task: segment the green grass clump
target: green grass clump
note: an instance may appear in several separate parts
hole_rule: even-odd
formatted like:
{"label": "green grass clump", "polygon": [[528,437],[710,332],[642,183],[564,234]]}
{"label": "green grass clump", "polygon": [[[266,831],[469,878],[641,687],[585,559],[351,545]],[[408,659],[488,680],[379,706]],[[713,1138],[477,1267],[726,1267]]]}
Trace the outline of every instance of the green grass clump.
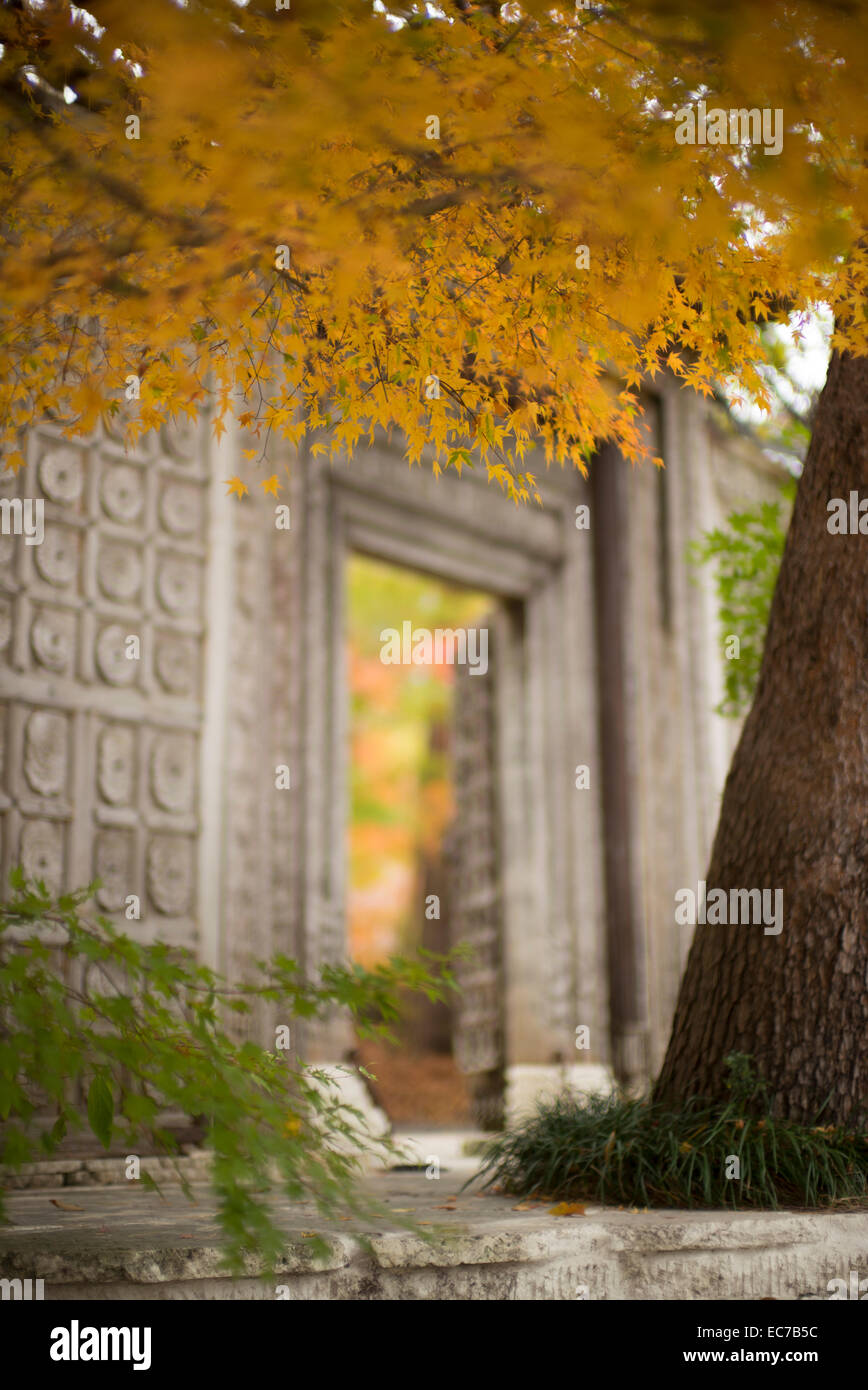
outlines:
{"label": "green grass clump", "polygon": [[[868,1134],[864,1127],[810,1126],[774,1118],[764,1085],[755,1075],[750,1059],[738,1053],[728,1056],[730,1098],[723,1104],[692,1099],[678,1110],[623,1095],[599,1096],[581,1101],[567,1094],[539,1105],[534,1115],[501,1136],[488,1148],[481,1174],[485,1188],[497,1183],[509,1193],[563,1200],[591,1200],[610,1205],[673,1207],[777,1208],[868,1204]],[[732,1156],[739,1158],[740,1177],[726,1177]]]}

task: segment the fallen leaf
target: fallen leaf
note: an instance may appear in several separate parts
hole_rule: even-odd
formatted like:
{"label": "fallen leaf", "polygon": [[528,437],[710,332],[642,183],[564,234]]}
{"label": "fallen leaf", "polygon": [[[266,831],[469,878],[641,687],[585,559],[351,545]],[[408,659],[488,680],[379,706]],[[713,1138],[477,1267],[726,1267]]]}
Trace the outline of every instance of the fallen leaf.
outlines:
{"label": "fallen leaf", "polygon": [[562,1202],[548,1209],[549,1213],[558,1216],[562,1216],[585,1215],[585,1208],[583,1204],[577,1203]]}
{"label": "fallen leaf", "polygon": [[441,1210],[450,1211],[454,1211],[458,1208],[453,1204],[447,1204],[443,1205],[439,1205],[434,1209]]}
{"label": "fallen leaf", "polygon": [[80,1211],[84,1210],[84,1207],[77,1205],[66,1203],[58,1199],[52,1199],[49,1199],[52,1205],[62,1210],[71,1211]]}
{"label": "fallen leaf", "polygon": [[533,1210],[538,1204],[534,1202],[522,1202],[511,1208],[514,1210],[524,1211],[529,1210]]}
{"label": "fallen leaf", "polygon": [[319,1233],[307,1231],[303,1231],[300,1233],[303,1238],[316,1238]]}

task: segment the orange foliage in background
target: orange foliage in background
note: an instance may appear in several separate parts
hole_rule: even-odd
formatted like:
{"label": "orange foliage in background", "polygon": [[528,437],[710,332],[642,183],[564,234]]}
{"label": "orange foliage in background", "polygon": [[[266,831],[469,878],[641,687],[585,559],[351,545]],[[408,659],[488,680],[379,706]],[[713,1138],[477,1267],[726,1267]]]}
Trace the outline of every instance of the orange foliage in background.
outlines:
{"label": "orange foliage in background", "polygon": [[352,956],[369,967],[407,945],[418,944],[416,933],[424,906],[418,899],[420,856],[435,854],[454,810],[449,751],[432,749],[432,729],[447,731],[451,715],[453,668],[447,665],[413,666],[385,665],[380,660],[380,631],[409,619],[415,626],[440,627],[469,625],[489,610],[492,601],[485,596],[455,589],[430,578],[356,556],[348,565],[347,640],[348,676],[352,703],[348,921]]}

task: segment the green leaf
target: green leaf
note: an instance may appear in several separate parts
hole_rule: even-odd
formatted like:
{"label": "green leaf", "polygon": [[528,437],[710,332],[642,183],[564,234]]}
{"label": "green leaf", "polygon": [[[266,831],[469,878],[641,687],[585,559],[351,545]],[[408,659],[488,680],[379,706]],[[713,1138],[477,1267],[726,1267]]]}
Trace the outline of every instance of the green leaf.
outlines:
{"label": "green leaf", "polygon": [[52,1148],[56,1147],[64,1138],[67,1132],[67,1120],[65,1115],[61,1113],[55,1121],[50,1132],[49,1137]]}
{"label": "green leaf", "polygon": [[106,1149],[110,1147],[114,1109],[114,1101],[112,1091],[104,1076],[98,1075],[93,1080],[88,1091],[87,1104],[88,1120],[93,1132]]}
{"label": "green leaf", "polygon": [[[260,980],[233,985],[166,943],[139,944],[101,917],[79,919],[78,904],[93,894],[85,890],[63,896],[67,957],[79,963],[110,963],[126,987],[117,995],[86,975],[83,990],[72,996],[38,935],[41,920],[49,909],[57,916],[58,904],[19,872],[15,901],[0,904],[0,929],[32,922],[35,930],[0,962],[0,999],[12,1032],[0,1037],[0,1113],[6,1113],[1,1149],[6,1163],[25,1163],[36,1150],[50,1153],[62,1139],[66,1125],[78,1129],[85,1119],[105,1149],[117,1130],[135,1153],[142,1139],[162,1153],[177,1153],[178,1137],[155,1122],[166,1107],[204,1119],[222,1208],[220,1222],[228,1253],[237,1262],[253,1246],[269,1261],[277,1257],[283,1238],[270,1219],[266,1198],[276,1179],[293,1199],[312,1194],[321,1213],[372,1206],[355,1187],[358,1165],[355,1155],[371,1148],[371,1139],[353,1108],[343,1105],[334,1082],[300,1066],[297,1070],[250,1041],[239,1044],[222,1030],[223,1007],[249,1013],[252,999],[279,1001],[287,1016],[313,1017],[338,1004],[378,1031],[398,1016],[397,992],[408,988],[439,992],[439,980],[427,973],[427,963],[398,960],[372,971],[327,967],[318,982],[304,980],[297,961],[284,955],[257,964]],[[55,1127],[35,1142],[34,1107],[21,1083],[25,1081],[60,1107]],[[65,1084],[82,1076],[90,1080],[85,1107],[66,1102]],[[443,984],[449,956],[435,959]],[[331,1140],[338,1139],[350,1152],[336,1152]],[[288,1116],[301,1122],[288,1132]],[[391,1153],[387,1142],[374,1147]]]}
{"label": "green leaf", "polygon": [[157,1110],[155,1102],[149,1097],[130,1092],[125,1096],[123,1104],[123,1112],[128,1119],[135,1123],[149,1124],[153,1119]]}

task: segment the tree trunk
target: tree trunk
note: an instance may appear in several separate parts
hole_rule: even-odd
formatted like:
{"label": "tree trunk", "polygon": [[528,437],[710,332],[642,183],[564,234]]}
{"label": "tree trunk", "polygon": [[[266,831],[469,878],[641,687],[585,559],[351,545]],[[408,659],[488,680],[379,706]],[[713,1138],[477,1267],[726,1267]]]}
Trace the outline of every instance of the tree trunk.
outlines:
{"label": "tree trunk", "polygon": [[868,359],[834,355],[818,406],[812,440],[798,491],[771,610],[758,688],[728,774],[706,887],[783,890],[782,931],[766,935],[763,925],[697,925],[682,983],[671,1038],[654,1096],[674,1105],[694,1094],[717,1100],[725,1095],[723,1058],[732,1050],[752,1054],[775,1099],[776,1114],[811,1123],[827,1101],[820,1123],[855,1121],[868,1102],[868,534],[830,534],[827,502],[855,491],[868,500]]}

